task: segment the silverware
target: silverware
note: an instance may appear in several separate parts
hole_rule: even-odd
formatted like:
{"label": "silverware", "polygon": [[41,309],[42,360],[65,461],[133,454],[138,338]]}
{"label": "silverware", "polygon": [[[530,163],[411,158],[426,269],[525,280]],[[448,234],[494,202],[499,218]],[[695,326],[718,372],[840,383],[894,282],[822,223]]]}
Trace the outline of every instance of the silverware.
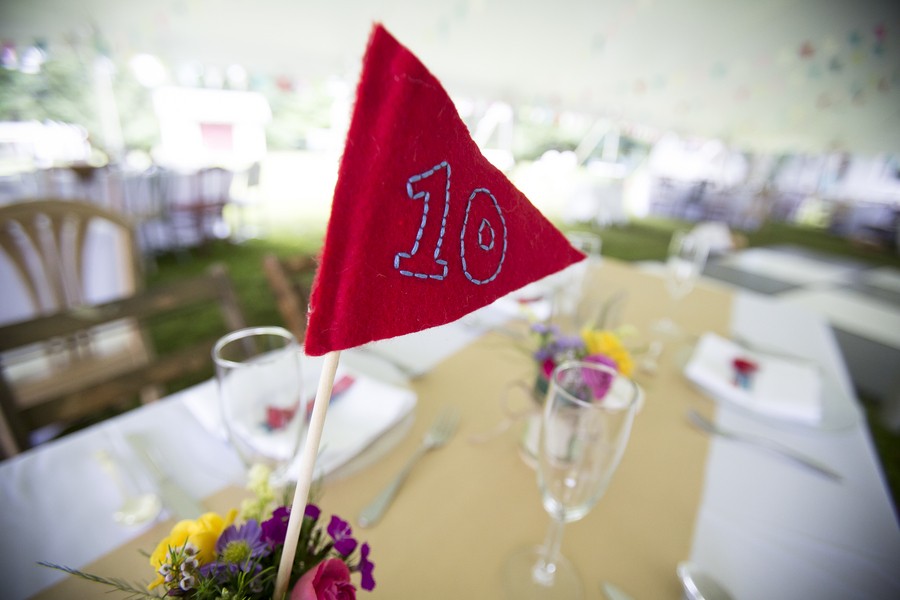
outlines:
{"label": "silverware", "polygon": [[709,421],[693,408],[689,408],[687,412],[687,418],[696,427],[714,435],[760,447],[784,457],[798,464],[836,481],[842,481],[842,476],[811,458],[771,439],[752,435],[733,432],[722,428]]}
{"label": "silverware", "polygon": [[454,434],[459,420],[459,411],[451,407],[445,407],[437,416],[434,422],[424,436],[422,443],[398,474],[374,500],[359,513],[357,521],[361,527],[373,526],[382,518],[414,464],[428,451],[442,447]]}
{"label": "silverware", "polygon": [[168,473],[164,460],[157,448],[139,435],[128,435],[127,440],[141,458],[157,481],[161,498],[165,507],[180,520],[187,519],[196,520],[205,512],[198,502],[191,497],[188,493],[176,484]]}
{"label": "silverware", "polygon": [[734,600],[734,598],[727,589],[709,575],[700,571],[695,565],[687,562],[682,562],[677,565],[677,573],[682,583],[684,590],[684,598],[687,600]]}
{"label": "silverware", "polygon": [[118,465],[106,449],[100,449],[94,452],[94,457],[119,490],[123,499],[123,503],[113,516],[114,520],[129,525],[140,524],[156,518],[162,508],[159,497],[151,493],[142,494],[136,497],[130,495],[121,476]]}
{"label": "silverware", "polygon": [[609,600],[633,600],[632,597],[616,586],[608,582],[604,582],[602,585],[604,593]]}

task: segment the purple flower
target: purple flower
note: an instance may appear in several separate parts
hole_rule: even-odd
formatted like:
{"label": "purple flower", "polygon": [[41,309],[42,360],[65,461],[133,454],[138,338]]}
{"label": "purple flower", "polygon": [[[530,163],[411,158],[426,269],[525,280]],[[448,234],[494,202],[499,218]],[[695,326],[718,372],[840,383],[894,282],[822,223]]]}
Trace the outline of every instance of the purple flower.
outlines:
{"label": "purple flower", "polygon": [[236,563],[249,558],[256,559],[268,555],[270,551],[262,539],[262,530],[256,519],[251,519],[239,527],[231,526],[224,530],[217,540],[215,549],[218,556],[229,558],[229,562]]}
{"label": "purple flower", "polygon": [[221,579],[228,572],[235,573],[239,571],[257,574],[263,569],[257,560],[270,554],[270,549],[263,539],[263,530],[256,520],[252,519],[239,527],[233,525],[224,530],[217,540],[215,548],[217,558],[215,562],[203,565],[200,569],[201,575]]}
{"label": "purple flower", "polygon": [[530,328],[531,331],[540,335],[545,335],[552,334],[557,335],[561,332],[558,326],[552,324],[548,324],[544,322],[536,322],[531,325]]}
{"label": "purple flower", "polygon": [[538,323],[533,323],[530,327],[530,331],[543,335],[549,333],[549,328],[546,323],[540,322],[536,322]]}
{"label": "purple flower", "polygon": [[[236,574],[239,570],[248,573],[252,570],[254,574],[254,580],[256,580],[263,567],[260,564],[247,561],[241,564],[233,564],[217,560],[214,562],[205,564],[200,567],[200,574],[204,577],[208,578],[212,577],[220,582],[224,580],[227,573]],[[259,586],[259,582],[254,581],[252,585],[254,588]]]}
{"label": "purple flower", "polygon": [[262,523],[261,527],[264,540],[273,548],[278,545],[283,544],[285,539],[289,520],[290,507],[280,507],[274,510],[272,518]]}
{"label": "purple flower", "polygon": [[584,341],[579,335],[568,335],[564,336],[559,336],[555,343],[559,349],[563,351],[568,350],[575,350],[584,348]]}
{"label": "purple flower", "polygon": [[[280,507],[274,510],[272,518],[262,523],[261,527],[263,540],[272,548],[285,542],[286,535],[289,521],[290,507]],[[319,508],[312,504],[307,504],[305,511],[305,516],[314,520],[318,519],[320,512]]]}
{"label": "purple flower", "polygon": [[360,560],[358,568],[362,576],[361,581],[361,586],[364,590],[371,591],[375,588],[375,581],[372,575],[372,572],[375,564],[368,560],[368,557],[370,549],[368,543],[363,543],[360,549]]}
{"label": "purple flower", "polygon": [[566,354],[579,351],[584,349],[584,341],[580,336],[574,335],[569,335],[565,336],[560,336],[541,347],[534,353],[534,359],[539,362],[543,362],[550,359],[557,363],[557,359],[564,359]]}
{"label": "purple flower", "polygon": [[352,553],[357,546],[357,542],[352,536],[352,530],[348,523],[333,515],[327,529],[328,534],[334,539],[334,549],[341,555],[346,556]]}

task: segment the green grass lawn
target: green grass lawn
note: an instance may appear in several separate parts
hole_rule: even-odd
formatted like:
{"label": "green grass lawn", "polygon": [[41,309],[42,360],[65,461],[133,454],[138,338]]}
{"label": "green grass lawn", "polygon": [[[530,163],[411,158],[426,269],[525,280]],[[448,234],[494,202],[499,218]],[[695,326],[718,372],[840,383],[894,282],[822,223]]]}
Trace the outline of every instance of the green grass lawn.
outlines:
{"label": "green grass lawn", "polygon": [[[262,259],[268,252],[283,257],[304,253],[316,253],[322,242],[324,231],[306,231],[302,235],[253,240],[240,244],[216,242],[203,249],[180,254],[165,255],[157,258],[155,268],[147,277],[147,285],[157,285],[202,274],[213,263],[225,263],[235,288],[248,325],[284,325],[262,269]],[[608,228],[598,232],[603,239],[603,255],[624,260],[664,260],[672,231],[692,225],[669,220],[646,219],[621,227]],[[818,230],[800,229],[783,224],[769,223],[756,232],[746,234],[749,246],[792,244],[866,261],[873,264],[900,266],[900,258],[894,254],[858,248],[848,241]],[[163,354],[224,333],[225,327],[215,308],[186,315],[181,319],[151,324],[150,330],[157,352]],[[895,507],[900,505],[900,437],[884,427],[878,418],[879,406],[869,399],[863,398],[873,439],[881,457],[885,472],[893,492]],[[174,382],[167,390],[171,392],[214,376],[211,365],[208,370],[193,377]],[[576,227],[584,232],[589,227]]]}

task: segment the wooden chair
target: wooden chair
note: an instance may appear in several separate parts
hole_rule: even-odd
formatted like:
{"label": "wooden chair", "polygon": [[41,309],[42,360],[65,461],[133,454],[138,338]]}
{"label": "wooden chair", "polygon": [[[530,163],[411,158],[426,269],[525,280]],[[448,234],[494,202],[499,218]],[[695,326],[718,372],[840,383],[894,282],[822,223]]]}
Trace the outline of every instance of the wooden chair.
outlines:
{"label": "wooden chair", "polygon": [[[100,207],[75,201],[39,200],[0,207],[0,246],[7,269],[3,293],[5,301],[0,308],[0,325],[130,296],[143,286],[142,269],[129,221]],[[150,361],[152,350],[135,320],[120,319],[101,327],[79,331],[77,336],[43,341],[0,354],[0,361],[7,384],[25,404],[38,404],[93,382],[102,381]]]}
{"label": "wooden chair", "polygon": [[[0,377],[0,448],[7,458],[30,446],[29,432],[52,423],[69,423],[108,407],[122,408],[128,405],[141,390],[149,386],[158,385],[207,367],[211,361],[211,349],[216,339],[211,339],[185,349],[139,364],[106,380],[85,382],[59,395],[36,401],[23,401],[4,377]],[[144,290],[130,297],[95,306],[81,306],[31,320],[0,327],[0,353],[42,342],[71,338],[86,330],[127,318],[143,323],[150,319],[173,315],[202,305],[217,303],[228,330],[244,328],[245,323],[224,267],[216,264],[205,276],[169,285]]]}
{"label": "wooden chair", "polygon": [[307,319],[307,310],[310,292],[317,265],[315,258],[308,255],[301,255],[285,259],[280,259],[270,254],[264,257],[263,265],[270,287],[274,293],[279,311],[287,327],[301,343],[305,338]]}
{"label": "wooden chair", "polygon": [[74,201],[48,199],[21,202],[0,207],[0,248],[8,256],[25,287],[35,314],[54,312],[85,303],[85,267],[83,260],[89,229],[96,220],[112,226],[121,237],[116,249],[122,258],[120,272],[122,295],[129,295],[143,285],[143,273],[130,222],[125,218],[95,205]]}
{"label": "wooden chair", "polygon": [[211,167],[190,174],[168,171],[164,177],[163,196],[168,229],[173,238],[172,247],[184,249],[190,247],[202,247],[223,234],[222,227],[227,227],[223,218],[223,210],[230,202],[230,188],[233,177],[233,172],[219,167]]}

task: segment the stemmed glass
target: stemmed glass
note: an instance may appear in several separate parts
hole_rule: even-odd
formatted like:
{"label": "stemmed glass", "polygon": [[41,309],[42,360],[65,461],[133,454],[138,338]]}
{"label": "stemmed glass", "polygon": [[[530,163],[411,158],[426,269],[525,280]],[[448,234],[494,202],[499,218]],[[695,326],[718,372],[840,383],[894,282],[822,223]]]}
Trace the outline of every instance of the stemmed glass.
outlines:
{"label": "stemmed glass", "polygon": [[705,240],[689,232],[678,230],[672,236],[668,251],[667,271],[665,283],[670,300],[668,314],[654,324],[653,328],[658,332],[671,337],[677,337],[682,335],[683,329],[673,320],[678,301],[688,294],[693,288],[696,281],[704,269],[710,248]]}
{"label": "stemmed glass", "polygon": [[569,361],[561,364],[553,371],[543,412],[539,451],[538,480],[544,507],[552,518],[544,545],[519,550],[508,559],[503,569],[503,586],[508,597],[517,599],[582,598],[583,586],[573,566],[559,552],[564,524],[583,518],[603,495],[619,463],[627,443],[641,390],[634,382],[606,365],[590,362]]}
{"label": "stemmed glass", "polygon": [[258,463],[266,465],[272,470],[271,483],[279,487],[288,481],[287,472],[298,451],[306,429],[306,405],[302,381],[301,360],[302,348],[291,333],[281,327],[258,327],[235,331],[220,339],[212,350],[216,367],[222,415],[231,444],[248,467]]}
{"label": "stemmed glass", "polygon": [[567,333],[577,333],[583,327],[590,325],[591,320],[597,318],[600,312],[599,302],[591,291],[597,276],[596,271],[602,263],[601,251],[602,243],[600,236],[587,232],[570,232],[565,235],[572,245],[587,255],[586,259],[568,267],[558,274],[552,301],[551,322]]}

